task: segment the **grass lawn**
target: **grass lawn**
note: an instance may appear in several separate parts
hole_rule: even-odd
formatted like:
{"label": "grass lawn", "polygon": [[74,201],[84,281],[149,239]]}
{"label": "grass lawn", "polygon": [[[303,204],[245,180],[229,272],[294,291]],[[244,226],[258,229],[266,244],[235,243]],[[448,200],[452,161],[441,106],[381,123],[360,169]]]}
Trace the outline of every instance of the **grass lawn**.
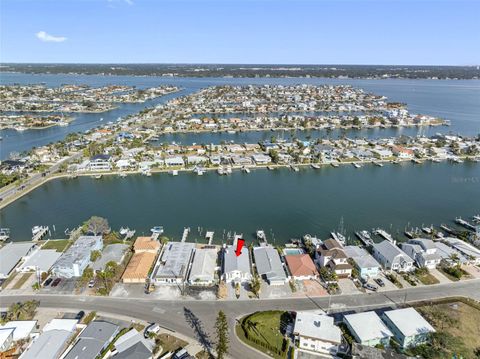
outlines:
{"label": "grass lawn", "polygon": [[214,357],[210,355],[206,351],[202,350],[203,351],[198,352],[195,356],[196,359],[211,359]]}
{"label": "grass lawn", "polygon": [[54,249],[58,252],[63,252],[69,247],[71,243],[70,240],[66,239],[61,239],[63,240],[50,240],[45,243],[42,247],[42,249]]}
{"label": "grass lawn", "polygon": [[422,283],[425,285],[439,284],[439,280],[430,273],[428,272],[424,272],[426,273],[415,273],[415,275],[420,281]]}
{"label": "grass lawn", "polygon": [[12,289],[21,289],[22,287],[25,283],[34,273],[32,272],[28,273],[26,273],[21,276],[13,286]]}
{"label": "grass lawn", "polygon": [[437,269],[444,275],[449,279],[452,281],[459,281],[460,279],[451,275],[448,273],[447,273],[439,266]]}
{"label": "grass lawn", "polygon": [[167,352],[174,352],[179,349],[185,347],[188,343],[176,337],[169,334],[164,333],[157,336],[159,340],[162,347],[162,352],[160,356]]}
{"label": "grass lawn", "polygon": [[[464,355],[464,358],[475,358],[474,350],[480,347],[480,340],[478,334],[480,331],[480,310],[462,302],[453,302],[444,304],[436,304],[429,306],[424,306],[417,308],[434,327],[438,331],[447,332],[457,338],[461,338],[464,344],[463,348],[450,348],[452,353],[456,350]],[[445,320],[446,317],[451,319]]]}
{"label": "grass lawn", "polygon": [[275,358],[285,358],[286,354],[284,346],[284,337],[281,330],[290,319],[290,315],[286,312],[282,311],[268,311],[255,313],[241,319],[241,324],[237,325],[236,330],[238,337],[249,345]]}

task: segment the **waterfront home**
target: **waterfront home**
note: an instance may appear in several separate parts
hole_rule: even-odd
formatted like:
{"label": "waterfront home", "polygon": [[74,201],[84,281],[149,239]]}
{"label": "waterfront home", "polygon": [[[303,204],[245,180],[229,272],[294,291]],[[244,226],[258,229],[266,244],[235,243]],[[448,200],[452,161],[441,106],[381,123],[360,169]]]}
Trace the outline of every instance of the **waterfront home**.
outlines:
{"label": "waterfront home", "polygon": [[404,252],[398,247],[389,241],[385,240],[379,243],[374,243],[372,247],[373,257],[382,265],[384,269],[389,270],[393,270],[399,272],[406,272],[410,271],[414,269],[413,260]]}
{"label": "waterfront home", "polygon": [[156,240],[151,237],[143,237],[141,236],[136,238],[133,248],[134,252],[136,253],[149,252],[147,253],[157,254],[157,253],[161,246],[160,242]]}
{"label": "waterfront home", "polygon": [[397,309],[384,312],[382,317],[387,326],[393,333],[397,342],[399,343],[402,348],[407,348],[416,346],[427,342],[430,333],[435,332],[435,330],[414,308],[408,307],[410,308]]}
{"label": "waterfront home", "polygon": [[191,156],[187,156],[187,163],[190,165],[203,164],[207,162],[208,162],[208,158],[204,156],[194,155],[189,155]]}
{"label": "waterfront home", "polygon": [[372,149],[372,152],[375,157],[382,160],[392,157],[393,155],[392,151],[388,149],[382,148],[376,148]]}
{"label": "waterfront home", "polygon": [[317,278],[319,274],[315,265],[311,258],[308,254],[300,254],[298,255],[286,255],[285,258],[287,265],[293,279],[298,280],[304,280],[313,279]]}
{"label": "waterfront home", "polygon": [[343,321],[356,341],[362,345],[371,346],[381,345],[389,347],[390,339],[394,335],[382,321],[380,317],[373,311],[345,315]]}
{"label": "waterfront home", "polygon": [[271,157],[267,155],[259,153],[258,154],[254,154],[251,156],[256,165],[263,165],[271,163]]}
{"label": "waterfront home", "polygon": [[133,327],[131,330],[121,336],[115,341],[113,350],[112,351],[112,357],[116,359],[150,359],[154,357],[152,353],[156,343],[151,339],[147,339]]}
{"label": "waterfront home", "polygon": [[130,159],[118,159],[120,160],[116,161],[115,166],[118,170],[128,170],[134,167],[134,161]]}
{"label": "waterfront home", "polygon": [[146,283],[149,273],[155,261],[156,257],[156,253],[149,252],[145,251],[135,252],[131,258],[122,276],[122,283]]}
{"label": "waterfront home", "polygon": [[221,163],[221,157],[217,155],[213,155],[209,157],[210,162],[211,164],[217,166],[215,165],[220,165]]}
{"label": "waterfront home", "polygon": [[66,278],[78,277],[82,276],[84,270],[91,262],[90,257],[92,251],[96,250],[101,251],[103,247],[103,241],[102,236],[80,236],[60,257],[53,266],[51,270],[54,276]]}
{"label": "waterfront home", "polygon": [[112,158],[110,155],[106,154],[100,154],[90,158],[88,165],[88,169],[91,171],[110,171],[112,168]]}
{"label": "waterfront home", "polygon": [[189,267],[195,247],[195,243],[179,242],[169,242],[164,246],[164,250],[159,258],[154,270],[152,277],[156,284],[178,284],[183,283],[187,276]]}
{"label": "waterfront home", "polygon": [[470,264],[476,265],[480,265],[480,250],[471,244],[461,240],[457,238],[448,237],[442,239],[442,241],[462,254],[466,258],[467,258]]}
{"label": "waterfront home", "polygon": [[438,241],[433,243],[437,249],[437,253],[441,256],[441,263],[449,266],[457,264],[457,263],[462,265],[469,263],[469,260],[460,252],[454,248],[451,247],[444,243]]}
{"label": "waterfront home", "polygon": [[17,271],[22,272],[38,271],[41,273],[47,273],[50,269],[63,253],[58,252],[54,249],[42,250],[44,249],[40,249],[35,251],[30,255],[26,259],[17,269]]}
{"label": "waterfront home", "polygon": [[192,264],[189,275],[188,280],[190,285],[196,285],[209,286],[214,284],[216,280],[215,275],[217,264],[217,250],[214,248],[196,248],[194,254]]}
{"label": "waterfront home", "polygon": [[30,242],[10,242],[3,246],[0,250],[0,279],[6,279],[10,274],[21,261],[35,250],[36,247],[34,243]]}
{"label": "waterfront home", "polygon": [[237,257],[235,251],[236,249],[234,245],[228,245],[223,250],[223,279],[228,283],[242,283],[250,281],[252,279],[250,258],[248,248],[244,248]]}
{"label": "waterfront home", "polygon": [[36,359],[40,358],[45,359],[58,359],[66,348],[77,327],[78,321],[73,319],[54,319],[45,325],[41,334],[31,342],[27,349],[21,354],[20,359]]}
{"label": "waterfront home", "polygon": [[440,265],[441,257],[437,252],[437,249],[434,242],[429,239],[420,238],[410,239],[407,243],[401,243],[401,249],[415,261],[419,268],[425,267],[431,269],[435,268],[439,263]]}
{"label": "waterfront home", "polygon": [[231,158],[232,163],[237,166],[248,166],[253,165],[253,160],[249,157],[238,155],[232,155]]}
{"label": "waterfront home", "polygon": [[353,268],[348,262],[348,257],[340,243],[333,239],[326,239],[315,252],[315,257],[316,261],[320,267],[328,267],[332,271],[336,273],[337,277],[341,278],[345,278],[350,276]]}
{"label": "waterfront home", "polygon": [[373,256],[369,254],[366,250],[360,247],[356,246],[345,246],[344,250],[348,257],[352,259],[359,273],[360,277],[365,278],[370,278],[378,276],[381,270],[381,265],[377,262]]}
{"label": "waterfront home", "polygon": [[125,244],[119,243],[115,243],[106,246],[103,250],[101,257],[96,260],[93,264],[92,267],[95,271],[99,271],[103,270],[108,262],[112,261],[119,264],[122,263],[124,257],[126,252],[129,248],[129,246]]}
{"label": "waterfront home", "polygon": [[113,340],[118,333],[120,328],[116,325],[106,321],[92,321],[78,336],[76,341],[72,348],[62,359],[88,359],[97,358],[101,353]]}
{"label": "waterfront home", "polygon": [[392,149],[393,154],[399,158],[402,159],[413,159],[414,157],[414,151],[410,149],[405,148],[400,146],[393,146]]}
{"label": "waterfront home", "polygon": [[180,156],[174,156],[172,157],[168,157],[164,160],[165,162],[165,166],[184,166],[185,164],[183,158]]}
{"label": "waterfront home", "polygon": [[258,274],[270,285],[282,285],[287,282],[287,278],[284,267],[281,261],[280,256],[278,252],[274,247],[270,246],[262,246],[260,247],[255,247],[253,250],[253,254],[255,262],[255,266]]}
{"label": "waterfront home", "polygon": [[310,312],[297,312],[293,332],[294,337],[299,349],[309,351],[325,354],[331,356],[336,355],[342,342],[342,334],[340,328],[334,324],[334,318],[323,314],[318,314]]}

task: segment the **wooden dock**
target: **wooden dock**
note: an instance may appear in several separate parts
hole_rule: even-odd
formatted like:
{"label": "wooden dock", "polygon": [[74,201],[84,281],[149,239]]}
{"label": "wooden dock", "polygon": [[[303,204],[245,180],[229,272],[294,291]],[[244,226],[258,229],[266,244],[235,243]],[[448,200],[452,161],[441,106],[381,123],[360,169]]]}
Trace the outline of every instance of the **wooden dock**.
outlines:
{"label": "wooden dock", "polygon": [[183,233],[182,237],[181,242],[186,242],[188,236],[190,232],[190,227],[185,227]]}
{"label": "wooden dock", "polygon": [[210,245],[211,245],[213,240],[214,232],[212,231],[207,231],[206,234],[205,238],[207,241],[209,246]]}
{"label": "wooden dock", "polygon": [[42,226],[39,231],[32,236],[32,240],[33,242],[37,242],[41,239],[48,233],[49,233],[49,227],[47,226]]}

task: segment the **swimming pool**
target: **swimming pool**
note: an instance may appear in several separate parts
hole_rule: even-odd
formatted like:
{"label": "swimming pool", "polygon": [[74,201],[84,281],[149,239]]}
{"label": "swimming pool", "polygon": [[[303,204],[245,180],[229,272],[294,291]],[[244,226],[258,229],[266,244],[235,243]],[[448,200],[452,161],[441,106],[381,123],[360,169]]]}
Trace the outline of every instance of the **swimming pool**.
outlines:
{"label": "swimming pool", "polygon": [[298,255],[303,254],[305,253],[303,249],[299,248],[285,248],[283,251],[285,256],[286,255]]}

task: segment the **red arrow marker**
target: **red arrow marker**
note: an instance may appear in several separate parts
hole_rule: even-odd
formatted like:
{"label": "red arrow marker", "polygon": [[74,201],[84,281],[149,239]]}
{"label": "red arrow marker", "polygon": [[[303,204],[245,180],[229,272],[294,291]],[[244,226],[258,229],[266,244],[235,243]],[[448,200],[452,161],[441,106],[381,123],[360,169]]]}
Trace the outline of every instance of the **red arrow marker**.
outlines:
{"label": "red arrow marker", "polygon": [[237,257],[242,253],[242,248],[244,244],[245,240],[243,239],[238,239],[237,242],[237,247],[235,253]]}

